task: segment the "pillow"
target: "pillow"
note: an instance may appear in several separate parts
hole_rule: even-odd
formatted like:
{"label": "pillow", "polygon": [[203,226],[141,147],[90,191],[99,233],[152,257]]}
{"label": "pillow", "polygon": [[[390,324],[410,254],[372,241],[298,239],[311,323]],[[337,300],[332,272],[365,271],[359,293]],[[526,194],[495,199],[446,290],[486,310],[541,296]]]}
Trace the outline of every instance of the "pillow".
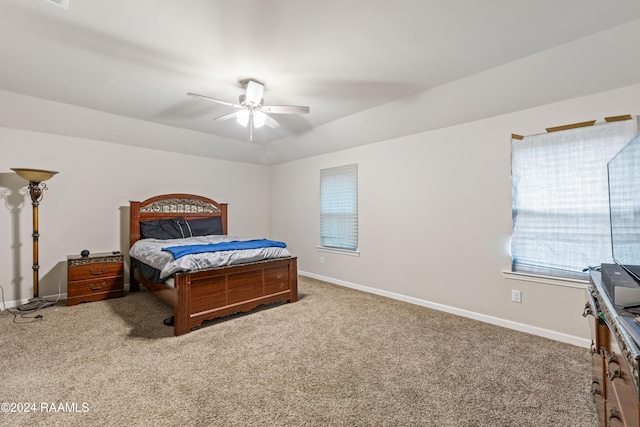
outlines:
{"label": "pillow", "polygon": [[140,226],[141,238],[152,238],[164,240],[180,238],[186,237],[190,237],[188,229],[185,225],[186,220],[181,217],[178,218],[143,221],[140,222]]}
{"label": "pillow", "polygon": [[213,217],[209,218],[189,220],[188,227],[184,234],[189,234],[189,227],[193,236],[220,235],[222,235],[223,231],[221,217]]}
{"label": "pillow", "polygon": [[201,219],[187,220],[181,216],[177,218],[156,220],[142,221],[140,223],[141,238],[152,238],[164,240],[196,236],[219,235],[223,234],[221,217],[214,217]]}

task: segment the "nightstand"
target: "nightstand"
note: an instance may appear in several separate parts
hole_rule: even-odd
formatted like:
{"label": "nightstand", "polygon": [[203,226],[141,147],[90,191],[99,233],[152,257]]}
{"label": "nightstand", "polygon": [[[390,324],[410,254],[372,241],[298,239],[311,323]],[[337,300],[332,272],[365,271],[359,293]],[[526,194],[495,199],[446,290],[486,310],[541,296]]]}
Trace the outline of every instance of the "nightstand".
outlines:
{"label": "nightstand", "polygon": [[74,305],[84,302],[103,300],[109,298],[124,296],[124,258],[121,253],[115,254],[108,252],[91,254],[85,258],[80,255],[68,255],[67,260],[68,271],[67,306]]}

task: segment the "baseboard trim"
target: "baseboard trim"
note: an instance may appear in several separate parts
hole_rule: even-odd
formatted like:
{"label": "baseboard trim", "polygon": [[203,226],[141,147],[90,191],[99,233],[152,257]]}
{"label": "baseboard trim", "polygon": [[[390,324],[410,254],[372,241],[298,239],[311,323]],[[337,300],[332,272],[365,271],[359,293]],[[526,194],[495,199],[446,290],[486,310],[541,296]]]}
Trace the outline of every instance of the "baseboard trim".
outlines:
{"label": "baseboard trim", "polygon": [[[10,309],[11,308],[15,308],[23,304],[26,304],[30,299],[24,299],[22,300],[0,301],[0,312],[2,312],[4,308]],[[65,301],[67,298],[67,292],[63,293],[45,296],[43,298],[48,300],[57,302],[60,301]],[[124,287],[125,295],[129,290],[129,283],[125,283]],[[4,301],[4,306],[1,305]]]}
{"label": "baseboard trim", "polygon": [[[4,308],[10,309],[11,308],[15,308],[29,302],[29,299],[24,299],[20,300],[4,301],[4,307],[0,307],[0,312]],[[67,299],[66,293],[58,295],[58,294],[44,296],[41,298],[54,302],[62,301]]]}
{"label": "baseboard trim", "polygon": [[299,275],[354,289],[402,301],[432,309],[449,313],[495,325],[566,343],[586,348],[590,348],[591,340],[529,325],[479,313],[466,310],[400,294],[369,287],[312,273],[298,270]]}

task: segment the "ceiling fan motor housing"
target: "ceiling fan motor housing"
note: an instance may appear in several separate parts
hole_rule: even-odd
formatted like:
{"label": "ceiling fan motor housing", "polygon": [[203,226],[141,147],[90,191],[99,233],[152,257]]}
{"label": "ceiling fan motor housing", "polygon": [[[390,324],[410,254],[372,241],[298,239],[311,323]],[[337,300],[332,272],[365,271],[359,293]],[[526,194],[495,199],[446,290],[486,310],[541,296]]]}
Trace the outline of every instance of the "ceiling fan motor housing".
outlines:
{"label": "ceiling fan motor housing", "polygon": [[239,96],[239,104],[245,107],[258,107],[263,105],[264,99],[265,98],[261,98],[259,102],[256,103],[251,101],[252,100],[247,100],[246,94],[243,94]]}

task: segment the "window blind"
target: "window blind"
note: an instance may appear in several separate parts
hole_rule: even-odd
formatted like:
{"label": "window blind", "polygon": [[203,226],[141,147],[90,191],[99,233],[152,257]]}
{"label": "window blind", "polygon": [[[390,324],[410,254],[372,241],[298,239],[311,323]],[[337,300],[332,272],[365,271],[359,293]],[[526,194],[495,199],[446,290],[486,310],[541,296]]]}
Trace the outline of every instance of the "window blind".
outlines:
{"label": "window blind", "polygon": [[320,170],[320,234],[321,246],[325,247],[356,251],[358,246],[358,164],[353,164]]}
{"label": "window blind", "polygon": [[512,139],[511,145],[512,159],[512,270],[540,274],[569,277],[584,277],[583,269],[612,261],[609,216],[607,163],[638,131],[637,119],[614,122]]}

